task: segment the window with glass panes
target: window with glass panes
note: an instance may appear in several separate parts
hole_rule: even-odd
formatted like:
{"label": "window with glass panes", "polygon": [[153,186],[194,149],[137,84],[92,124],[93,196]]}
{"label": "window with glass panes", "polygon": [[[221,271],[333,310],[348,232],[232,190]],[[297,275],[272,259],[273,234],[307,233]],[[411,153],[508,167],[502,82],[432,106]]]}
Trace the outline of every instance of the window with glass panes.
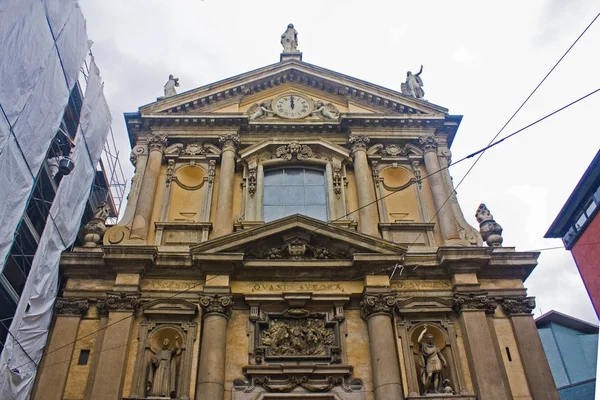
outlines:
{"label": "window with glass panes", "polygon": [[321,220],[327,221],[327,206],[324,171],[320,170],[300,167],[291,167],[264,171],[263,220],[267,222],[298,213]]}

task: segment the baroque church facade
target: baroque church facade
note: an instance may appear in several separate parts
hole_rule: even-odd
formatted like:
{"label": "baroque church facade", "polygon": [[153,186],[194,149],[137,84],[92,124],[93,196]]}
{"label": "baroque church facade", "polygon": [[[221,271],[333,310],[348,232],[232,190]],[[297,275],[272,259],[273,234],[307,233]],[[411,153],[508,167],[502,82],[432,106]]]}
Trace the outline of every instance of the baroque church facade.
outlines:
{"label": "baroque church facade", "polygon": [[531,312],[536,303],[522,284],[536,265],[538,254],[501,246],[501,230],[484,207],[477,211],[486,246],[479,231],[468,224],[457,201],[448,170],[451,146],[462,117],[449,114],[447,109],[424,100],[419,74],[407,76],[404,94],[303,62],[293,25],[282,36],[281,62],[176,95],[177,80],[171,76],[163,97],[126,116],[135,172],[126,210],[120,223],[107,229],[100,244],[88,239],[85,246],[63,255],[60,265],[66,284],[55,306],[55,315],[32,399],[83,399],[280,400],[291,399],[370,400],[412,399],[559,400]]}

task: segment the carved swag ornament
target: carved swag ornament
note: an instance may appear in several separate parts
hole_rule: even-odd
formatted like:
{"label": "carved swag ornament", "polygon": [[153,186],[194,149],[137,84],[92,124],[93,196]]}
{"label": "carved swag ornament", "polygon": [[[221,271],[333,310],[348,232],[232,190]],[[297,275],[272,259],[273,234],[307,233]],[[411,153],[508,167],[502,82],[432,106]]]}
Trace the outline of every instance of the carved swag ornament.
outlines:
{"label": "carved swag ornament", "polygon": [[380,293],[378,294],[364,294],[360,304],[360,308],[361,318],[366,321],[373,315],[382,313],[385,314],[392,315],[395,306],[397,302],[397,297],[393,294],[388,294]]}
{"label": "carved swag ornament", "polygon": [[200,306],[201,306],[205,316],[215,313],[223,316],[228,319],[231,317],[231,310],[234,303],[232,295],[216,295],[212,296],[206,295],[201,295],[199,299]]}
{"label": "carved swag ornament", "polygon": [[471,293],[467,294],[457,293],[452,300],[452,307],[456,312],[460,312],[466,310],[484,310],[486,314],[494,314],[496,309],[497,305],[496,301],[488,297],[486,293]]}

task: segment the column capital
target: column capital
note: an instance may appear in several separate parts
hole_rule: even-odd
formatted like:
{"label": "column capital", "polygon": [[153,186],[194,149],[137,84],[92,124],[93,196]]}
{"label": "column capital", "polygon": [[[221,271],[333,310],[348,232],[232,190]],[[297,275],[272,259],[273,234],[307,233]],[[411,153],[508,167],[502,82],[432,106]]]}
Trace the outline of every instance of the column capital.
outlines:
{"label": "column capital", "polygon": [[89,308],[89,303],[88,299],[82,298],[74,298],[70,297],[64,298],[58,297],[56,301],[54,306],[56,315],[67,316],[82,316],[86,314]]}
{"label": "column capital", "polygon": [[392,293],[384,293],[370,294],[364,293],[360,304],[360,314],[362,319],[366,321],[372,316],[378,314],[385,314],[391,316],[396,305],[397,301],[396,295]]}
{"label": "column capital", "polygon": [[367,146],[370,141],[370,140],[369,136],[365,135],[355,135],[351,134],[349,137],[348,142],[351,146],[352,151],[353,155],[356,151],[366,151]]}
{"label": "column capital", "polygon": [[433,151],[437,151],[438,145],[438,139],[433,136],[423,136],[419,138],[419,146],[422,148],[424,152]]}
{"label": "column capital", "polygon": [[156,150],[161,152],[162,153],[167,143],[167,135],[163,134],[154,134],[150,136],[149,136],[147,140],[148,151],[150,152]]}
{"label": "column capital", "polygon": [[228,134],[224,134],[219,136],[219,141],[221,145],[223,151],[227,150],[231,150],[235,152],[239,146],[240,142],[240,138],[238,134],[234,134],[230,133]]}
{"label": "column capital", "polygon": [[483,311],[489,315],[494,315],[497,305],[496,301],[488,296],[486,292],[478,292],[472,293],[455,293],[452,302],[452,307],[457,313],[468,310]]}
{"label": "column capital", "polygon": [[518,297],[503,298],[501,302],[504,311],[507,315],[511,316],[517,314],[531,314],[536,305],[535,297],[516,296]]}
{"label": "column capital", "polygon": [[96,305],[100,315],[105,314],[109,311],[136,311],[139,307],[141,302],[140,301],[141,293],[113,292],[108,292],[105,299],[99,299]]}
{"label": "column capital", "polygon": [[228,319],[231,317],[231,310],[234,303],[233,297],[230,295],[200,295],[199,302],[202,309],[204,313],[204,317],[210,314],[219,314]]}

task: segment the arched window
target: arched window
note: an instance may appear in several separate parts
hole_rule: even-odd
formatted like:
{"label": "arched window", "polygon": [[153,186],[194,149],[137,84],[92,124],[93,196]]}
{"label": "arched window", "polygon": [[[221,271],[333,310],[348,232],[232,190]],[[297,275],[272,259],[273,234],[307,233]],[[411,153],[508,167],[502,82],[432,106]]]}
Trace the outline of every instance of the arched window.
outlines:
{"label": "arched window", "polygon": [[324,171],[300,167],[290,167],[265,171],[264,178],[263,219],[267,222],[298,213],[321,220],[327,221],[327,203]]}

